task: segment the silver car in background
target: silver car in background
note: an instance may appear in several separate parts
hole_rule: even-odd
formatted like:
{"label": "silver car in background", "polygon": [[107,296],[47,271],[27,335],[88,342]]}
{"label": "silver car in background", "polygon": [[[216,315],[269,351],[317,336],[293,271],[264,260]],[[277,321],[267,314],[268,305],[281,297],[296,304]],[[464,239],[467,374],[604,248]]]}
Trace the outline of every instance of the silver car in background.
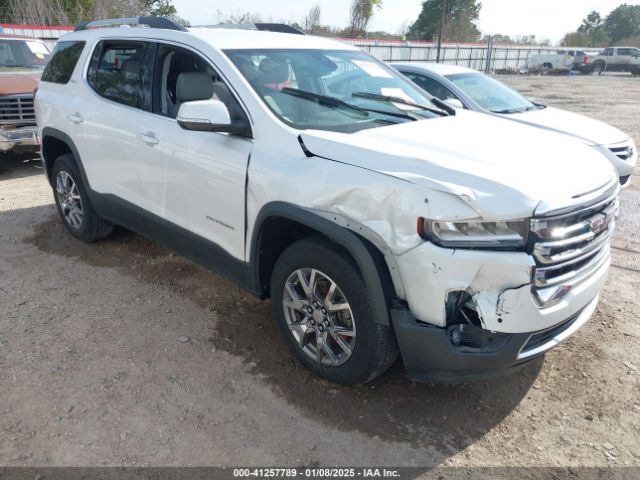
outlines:
{"label": "silver car in background", "polygon": [[609,159],[618,172],[622,186],[628,186],[638,157],[637,149],[632,138],[620,130],[605,123],[585,116],[532,102],[517,92],[491,77],[475,70],[452,65],[420,62],[392,63],[390,65],[403,74],[428,93],[455,107],[499,116],[540,128],[561,132],[579,139],[599,150]]}

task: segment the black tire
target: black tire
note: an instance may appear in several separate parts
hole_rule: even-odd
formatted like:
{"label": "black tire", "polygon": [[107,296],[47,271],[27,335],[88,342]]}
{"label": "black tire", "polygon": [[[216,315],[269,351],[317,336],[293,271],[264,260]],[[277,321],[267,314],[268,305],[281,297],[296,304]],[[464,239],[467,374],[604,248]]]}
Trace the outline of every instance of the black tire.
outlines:
{"label": "black tire", "polygon": [[593,71],[592,69],[593,74],[598,75],[598,76],[603,74],[606,68],[604,64],[602,62],[598,62],[593,65]]}
{"label": "black tire", "polygon": [[[109,236],[113,230],[113,224],[98,215],[92,205],[74,158],[72,154],[66,154],[57,158],[54,164],[52,174],[53,192],[58,212],[61,219],[66,228],[74,237],[86,242],[94,242],[105,238]],[[82,218],[78,225],[73,225],[63,212],[60,195],[57,188],[57,182],[61,174],[70,176],[77,188],[81,203],[82,209]]]}
{"label": "black tire", "polygon": [[[373,318],[373,309],[370,297],[360,272],[355,262],[344,250],[321,237],[313,237],[296,242],[284,251],[275,264],[271,279],[271,293],[272,303],[278,324],[285,337],[287,344],[297,359],[310,370],[317,375],[333,382],[348,385],[360,384],[368,382],[385,372],[397,357],[398,351],[397,343],[390,327],[376,323]],[[289,328],[283,303],[285,285],[290,276],[299,269],[314,268],[331,278],[342,292],[351,309],[356,332],[355,342],[350,356],[341,366],[325,365],[309,357],[303,350]]]}

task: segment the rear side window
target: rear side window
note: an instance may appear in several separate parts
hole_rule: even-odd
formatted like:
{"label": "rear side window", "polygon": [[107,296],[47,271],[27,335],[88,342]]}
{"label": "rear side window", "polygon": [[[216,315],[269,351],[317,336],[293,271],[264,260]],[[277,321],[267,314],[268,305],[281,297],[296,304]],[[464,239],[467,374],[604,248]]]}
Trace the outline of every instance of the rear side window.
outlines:
{"label": "rear side window", "polygon": [[77,41],[62,41],[57,43],[51,58],[44,71],[41,80],[45,82],[64,84],[68,83],[85,46],[85,42]]}
{"label": "rear side window", "polygon": [[91,59],[87,76],[88,82],[97,93],[105,98],[121,104],[147,111],[151,111],[151,93],[153,62],[155,51],[155,46],[147,42],[101,42],[95,49]]}

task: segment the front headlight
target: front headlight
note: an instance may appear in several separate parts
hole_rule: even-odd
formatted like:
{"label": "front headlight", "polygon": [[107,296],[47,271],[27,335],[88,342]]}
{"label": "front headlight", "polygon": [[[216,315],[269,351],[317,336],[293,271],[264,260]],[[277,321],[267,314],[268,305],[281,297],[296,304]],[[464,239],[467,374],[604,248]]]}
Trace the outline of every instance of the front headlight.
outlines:
{"label": "front headlight", "polygon": [[459,222],[437,221],[421,218],[418,222],[418,232],[422,238],[440,246],[451,248],[484,249],[520,249],[526,245],[527,229],[528,224],[526,220],[503,222]]}

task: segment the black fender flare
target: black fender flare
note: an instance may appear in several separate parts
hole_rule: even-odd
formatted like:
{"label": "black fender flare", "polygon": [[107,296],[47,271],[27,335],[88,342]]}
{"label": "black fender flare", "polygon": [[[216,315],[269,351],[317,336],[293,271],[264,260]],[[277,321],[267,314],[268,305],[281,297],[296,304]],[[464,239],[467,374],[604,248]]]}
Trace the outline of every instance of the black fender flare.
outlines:
{"label": "black fender flare", "polygon": [[74,157],[82,178],[82,180],[88,191],[92,191],[78,150],[72,139],[65,133],[57,129],[50,127],[44,127],[42,133],[42,153],[43,161],[48,179],[51,184],[52,181],[50,167],[52,168],[56,159],[48,159],[52,162],[51,165],[47,165],[47,160],[45,157],[44,144],[46,137],[52,137],[66,144],[69,148]]}
{"label": "black fender flare", "polygon": [[372,254],[363,241],[355,234],[349,230],[308,209],[285,202],[272,202],[263,206],[256,218],[251,243],[250,265],[254,266],[255,285],[260,285],[259,259],[260,251],[260,245],[263,227],[270,218],[282,218],[296,222],[318,232],[347,250],[356,262],[361,272],[372,302],[375,321],[381,325],[390,326],[389,314],[390,306],[387,301],[381,275]]}

